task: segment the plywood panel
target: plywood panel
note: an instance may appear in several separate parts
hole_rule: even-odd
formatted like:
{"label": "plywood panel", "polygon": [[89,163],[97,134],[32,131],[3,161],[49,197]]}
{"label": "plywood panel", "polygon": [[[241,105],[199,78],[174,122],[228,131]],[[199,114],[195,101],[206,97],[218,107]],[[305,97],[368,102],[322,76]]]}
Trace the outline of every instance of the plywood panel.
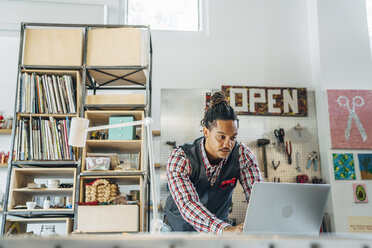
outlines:
{"label": "plywood panel", "polygon": [[77,226],[77,230],[85,232],[137,232],[139,229],[139,205],[112,205],[110,206],[78,206]]}
{"label": "plywood panel", "polygon": [[144,95],[142,94],[118,94],[114,95],[88,95],[87,98],[87,104],[144,104],[145,102]]}
{"label": "plywood panel", "polygon": [[144,56],[147,56],[145,41],[146,41],[146,32],[139,28],[96,28],[88,31],[87,58],[87,66],[133,66],[146,65],[147,63]]}
{"label": "plywood panel", "polygon": [[83,40],[83,31],[79,29],[26,29],[25,38],[24,59],[23,64],[28,65],[42,65],[65,66],[82,66]]}

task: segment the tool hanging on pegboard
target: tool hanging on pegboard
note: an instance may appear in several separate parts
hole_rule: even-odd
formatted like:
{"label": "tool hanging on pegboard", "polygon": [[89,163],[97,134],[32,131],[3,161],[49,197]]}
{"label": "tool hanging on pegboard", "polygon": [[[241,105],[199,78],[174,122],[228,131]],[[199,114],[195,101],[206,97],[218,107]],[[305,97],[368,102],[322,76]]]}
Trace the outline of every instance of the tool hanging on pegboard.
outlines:
{"label": "tool hanging on pegboard", "polygon": [[208,109],[211,103],[211,92],[206,92],[205,97],[205,109]]}
{"label": "tool hanging on pegboard", "polygon": [[312,136],[306,127],[301,126],[299,122],[295,127],[291,128],[287,133],[288,134],[288,138],[295,143],[305,143],[309,142]]}
{"label": "tool hanging on pegboard", "polygon": [[274,177],[273,182],[278,182],[279,184],[280,180],[280,177]]}
{"label": "tool hanging on pegboard", "polygon": [[272,165],[275,171],[279,166],[280,165],[280,161],[278,161],[278,162],[275,166],[275,162],[273,161],[272,160]]}
{"label": "tool hanging on pegboard", "polygon": [[176,146],[176,141],[166,141],[166,144],[170,146],[174,149],[178,146]]}
{"label": "tool hanging on pegboard", "polygon": [[317,171],[317,165],[318,153],[315,151],[313,151],[313,152],[309,154],[309,159],[307,164],[306,169],[310,169],[309,168],[311,165],[313,161],[314,164],[314,171]]}
{"label": "tool hanging on pegboard", "polygon": [[278,142],[277,143],[277,149],[280,153],[281,151],[285,152],[284,139],[285,133],[283,128],[278,128],[280,129],[275,129],[274,132],[275,137],[276,137]]}
{"label": "tool hanging on pegboard", "polygon": [[303,171],[302,170],[300,166],[300,152],[298,151],[296,151],[296,170],[299,172]]}
{"label": "tool hanging on pegboard", "polygon": [[257,141],[257,145],[260,147],[262,147],[263,153],[264,172],[264,177],[267,178],[268,178],[268,172],[267,161],[266,150],[265,146],[269,144],[270,144],[270,140],[266,139],[258,139]]}
{"label": "tool hanging on pegboard", "polygon": [[292,142],[290,141],[288,142],[287,140],[285,143],[285,149],[288,159],[288,164],[292,164]]}
{"label": "tool hanging on pegboard", "polygon": [[298,175],[296,178],[296,182],[299,183],[307,183],[309,182],[309,178],[308,177],[306,174],[300,174],[302,175]]}
{"label": "tool hanging on pegboard", "polygon": [[323,179],[321,178],[316,177],[318,176],[314,176],[313,178],[312,176],[311,182],[314,184],[323,184]]}

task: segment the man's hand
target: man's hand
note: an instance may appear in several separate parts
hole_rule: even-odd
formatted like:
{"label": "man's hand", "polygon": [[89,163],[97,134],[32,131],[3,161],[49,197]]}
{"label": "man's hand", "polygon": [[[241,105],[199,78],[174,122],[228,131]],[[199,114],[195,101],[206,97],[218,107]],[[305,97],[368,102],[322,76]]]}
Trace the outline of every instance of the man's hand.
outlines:
{"label": "man's hand", "polygon": [[230,226],[223,229],[223,233],[230,233],[241,234],[244,226],[244,223],[242,223],[236,226]]}

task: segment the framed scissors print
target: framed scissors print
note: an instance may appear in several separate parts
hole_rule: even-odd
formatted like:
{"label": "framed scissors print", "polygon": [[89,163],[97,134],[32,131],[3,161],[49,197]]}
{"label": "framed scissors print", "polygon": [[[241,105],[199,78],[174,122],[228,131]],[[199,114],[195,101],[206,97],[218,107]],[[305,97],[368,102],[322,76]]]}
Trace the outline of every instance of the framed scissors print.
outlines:
{"label": "framed scissors print", "polygon": [[327,90],[329,117],[330,122],[331,144],[332,148],[337,149],[372,149],[372,90]]}

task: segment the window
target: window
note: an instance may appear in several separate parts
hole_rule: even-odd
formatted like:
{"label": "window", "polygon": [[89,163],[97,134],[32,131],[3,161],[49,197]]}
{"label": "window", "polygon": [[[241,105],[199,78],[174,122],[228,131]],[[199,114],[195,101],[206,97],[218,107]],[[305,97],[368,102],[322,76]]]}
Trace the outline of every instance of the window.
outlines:
{"label": "window", "polygon": [[200,11],[199,0],[127,0],[127,7],[126,9],[127,13],[126,17],[127,17],[126,23],[130,25],[150,25],[150,29],[165,30],[194,31],[200,30]]}

